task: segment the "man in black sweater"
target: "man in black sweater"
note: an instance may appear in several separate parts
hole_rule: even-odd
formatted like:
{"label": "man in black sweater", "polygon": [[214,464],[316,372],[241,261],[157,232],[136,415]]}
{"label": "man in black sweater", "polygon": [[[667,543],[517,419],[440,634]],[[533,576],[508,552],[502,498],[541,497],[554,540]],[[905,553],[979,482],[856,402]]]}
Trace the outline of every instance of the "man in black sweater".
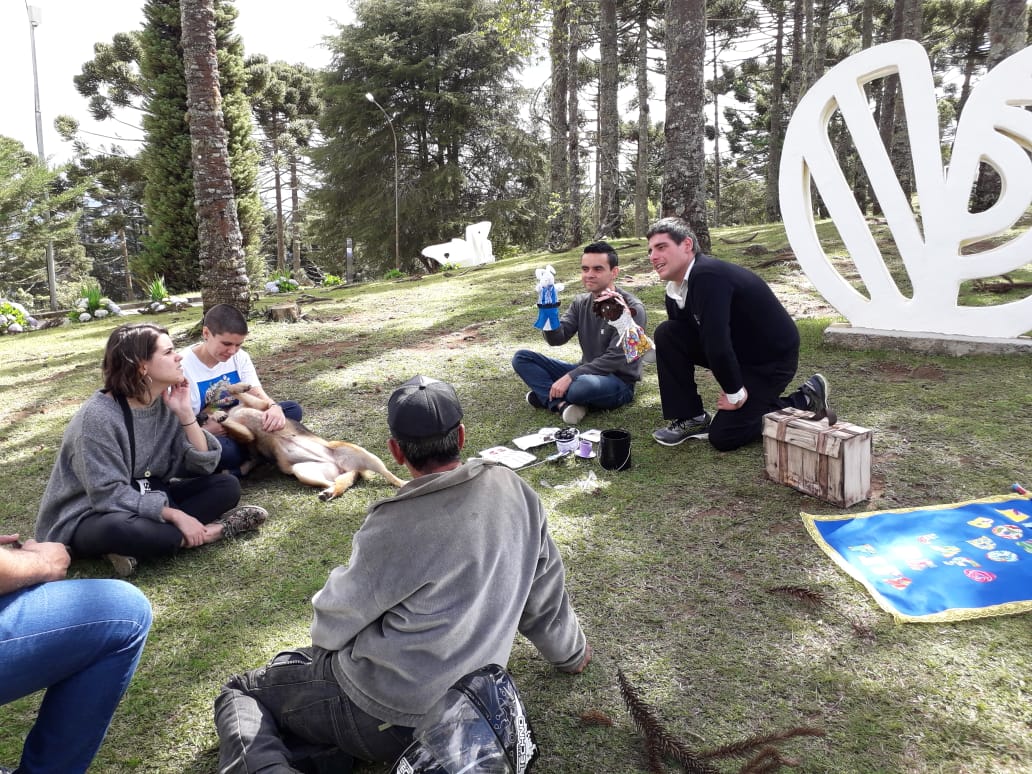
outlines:
{"label": "man in black sweater", "polygon": [[[828,383],[822,375],[816,373],[791,395],[780,396],[794,376],[798,364],[799,336],[795,323],[764,281],[748,269],[697,252],[697,239],[687,223],[677,218],[662,218],[648,230],[649,258],[659,277],[667,282],[665,303],[669,319],[658,326],[654,336],[663,416],[670,424],[652,433],[658,443],[672,447],[695,435],[708,432],[710,443],[720,451],[732,450],[761,437],[763,415],[789,406],[812,411],[834,423],[835,417],[828,407]],[[710,368],[721,389],[713,418],[705,410],[695,382],[695,366]]]}

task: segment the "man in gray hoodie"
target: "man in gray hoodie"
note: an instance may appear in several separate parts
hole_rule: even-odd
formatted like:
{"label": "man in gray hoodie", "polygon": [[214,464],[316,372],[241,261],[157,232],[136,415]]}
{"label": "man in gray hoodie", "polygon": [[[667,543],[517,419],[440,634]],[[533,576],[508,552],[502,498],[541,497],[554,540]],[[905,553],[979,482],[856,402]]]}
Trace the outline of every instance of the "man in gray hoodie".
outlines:
{"label": "man in gray hoodie", "polygon": [[358,760],[392,762],[412,740],[412,731],[425,712],[462,676],[490,663],[506,666],[517,631],[525,635],[560,672],[579,673],[588,665],[592,654],[565,589],[565,571],[559,551],[549,535],[543,507],[534,490],[509,469],[481,459],[460,463],[459,456],[465,437],[461,406],[451,385],[420,375],[404,383],[388,400],[389,452],[414,476],[394,497],[374,503],[353,541],[350,562],[333,570],[324,586],[313,598],[312,647],[281,653],[265,667],[231,678],[215,702],[215,720],[220,738],[220,772],[292,772],[301,759],[339,751]]}

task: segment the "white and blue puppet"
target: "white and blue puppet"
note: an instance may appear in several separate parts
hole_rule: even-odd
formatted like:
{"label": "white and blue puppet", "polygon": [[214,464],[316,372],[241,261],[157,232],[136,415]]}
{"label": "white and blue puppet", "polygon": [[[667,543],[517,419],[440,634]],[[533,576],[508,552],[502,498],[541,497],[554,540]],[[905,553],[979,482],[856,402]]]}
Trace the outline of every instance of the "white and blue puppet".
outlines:
{"label": "white and blue puppet", "polygon": [[560,305],[557,294],[565,288],[564,283],[555,283],[555,269],[550,265],[543,268],[536,269],[538,300],[537,304],[539,311],[534,327],[546,331],[556,330],[560,327],[560,323],[558,310]]}

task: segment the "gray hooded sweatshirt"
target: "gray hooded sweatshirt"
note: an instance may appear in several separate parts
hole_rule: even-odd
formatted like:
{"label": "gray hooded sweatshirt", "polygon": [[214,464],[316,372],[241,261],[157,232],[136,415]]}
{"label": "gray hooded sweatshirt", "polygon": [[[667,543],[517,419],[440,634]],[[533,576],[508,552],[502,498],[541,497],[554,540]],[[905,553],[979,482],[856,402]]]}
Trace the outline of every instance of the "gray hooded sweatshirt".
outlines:
{"label": "gray hooded sweatshirt", "polygon": [[517,630],[528,638],[548,662],[563,670],[577,666],[585,656],[586,640],[566,592],[564,565],[550,534],[542,506],[534,490],[509,469],[476,458],[452,470],[417,478],[405,484],[394,497],[373,504],[362,527],[354,534],[350,564],[334,569],[324,587],[314,596],[313,645],[335,652],[334,674],[349,698],[369,715],[403,726],[413,726],[459,677],[493,662],[506,667]]}

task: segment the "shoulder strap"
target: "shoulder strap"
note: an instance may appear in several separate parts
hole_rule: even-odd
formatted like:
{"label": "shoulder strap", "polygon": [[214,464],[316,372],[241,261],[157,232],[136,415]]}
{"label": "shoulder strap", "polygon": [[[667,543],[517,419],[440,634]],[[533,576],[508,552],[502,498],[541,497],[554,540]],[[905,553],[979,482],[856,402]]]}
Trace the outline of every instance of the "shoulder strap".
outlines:
{"label": "shoulder strap", "polygon": [[133,478],[135,474],[135,439],[134,428],[131,410],[125,397],[119,394],[112,394],[120,406],[123,414],[124,421],[128,432],[131,456],[130,478]]}

